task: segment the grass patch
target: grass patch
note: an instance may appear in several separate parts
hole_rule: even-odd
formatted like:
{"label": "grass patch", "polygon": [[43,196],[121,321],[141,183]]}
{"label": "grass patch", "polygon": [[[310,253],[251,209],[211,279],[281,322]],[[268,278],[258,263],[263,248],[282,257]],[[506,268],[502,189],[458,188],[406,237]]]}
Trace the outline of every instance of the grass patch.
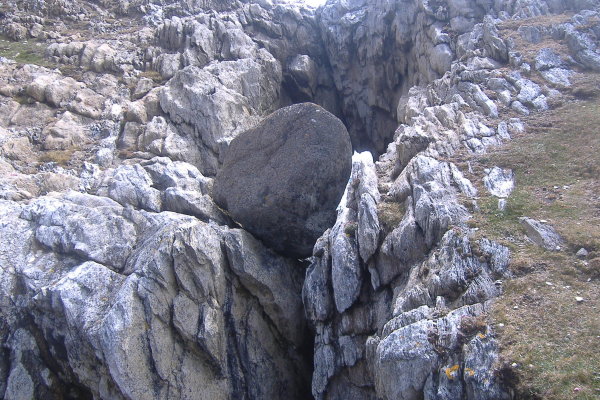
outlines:
{"label": "grass patch", "polygon": [[153,80],[156,84],[160,84],[164,83],[165,79],[163,78],[159,72],[152,70],[147,70],[140,73],[140,78],[147,78]]}
{"label": "grass patch", "polygon": [[47,67],[52,65],[44,56],[46,46],[43,42],[35,40],[31,40],[16,42],[9,40],[7,37],[0,35],[0,56],[14,60],[18,63],[23,64],[32,64]]}
{"label": "grass patch", "polygon": [[383,200],[378,204],[377,208],[378,218],[381,225],[383,229],[386,234],[394,229],[399,225],[403,218],[406,211],[404,204],[388,200]]}
{"label": "grass patch", "polygon": [[528,133],[497,149],[491,154],[476,159],[476,181],[480,182],[484,167],[497,166],[504,168],[511,168],[515,171],[517,187],[507,202],[507,209],[503,212],[498,211],[496,198],[485,195],[485,190],[480,184],[480,193],[484,194],[479,203],[481,211],[474,216],[487,233],[502,235],[506,232],[514,232],[520,216],[549,220],[568,241],[574,251],[581,247],[594,250],[600,247],[600,134],[596,128],[600,122],[600,102],[597,98],[584,101],[570,102],[557,109],[540,114],[527,120]]}
{"label": "grass patch", "polygon": [[[579,100],[566,102],[558,108],[526,119],[527,133],[486,155],[472,157],[473,175],[469,177],[480,188],[479,210],[475,211],[473,225],[480,228],[477,235],[494,239],[510,247],[512,252],[511,270],[515,277],[505,283],[505,294],[495,302],[490,318],[498,331],[502,357],[507,366],[516,365],[513,369],[518,399],[596,399],[600,398],[600,288],[600,130],[600,99],[595,96],[580,96]],[[546,251],[528,242],[518,221],[521,216],[547,220],[567,240],[568,246],[563,252]],[[498,200],[487,193],[482,183],[485,169],[494,166],[514,169],[516,176],[516,187],[503,212],[498,210]],[[593,87],[598,92],[599,75],[586,74],[584,85],[586,93]],[[591,253],[585,260],[578,259],[574,254],[582,246]],[[577,83],[570,93],[576,96],[579,90]]]}
{"label": "grass patch", "polygon": [[67,166],[71,160],[73,156],[74,150],[49,150],[45,151],[40,155],[39,160],[42,163],[48,163],[52,162],[57,164],[61,166]]}

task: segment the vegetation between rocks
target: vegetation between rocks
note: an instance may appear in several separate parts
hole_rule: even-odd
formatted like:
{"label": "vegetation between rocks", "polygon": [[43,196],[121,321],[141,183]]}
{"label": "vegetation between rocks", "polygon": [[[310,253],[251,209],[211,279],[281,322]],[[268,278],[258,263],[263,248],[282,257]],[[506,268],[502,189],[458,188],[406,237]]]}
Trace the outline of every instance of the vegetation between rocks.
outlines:
{"label": "vegetation between rocks", "polygon": [[[519,398],[532,399],[597,399],[600,395],[600,358],[597,353],[600,343],[600,138],[597,127],[600,123],[600,98],[574,99],[553,110],[527,118],[527,133],[486,155],[473,157],[470,161],[474,173],[470,178],[479,184],[480,197],[474,216],[473,225],[480,228],[478,235],[492,238],[510,247],[512,253],[511,270],[515,278],[505,282],[505,294],[495,302],[490,318],[499,335],[504,363],[511,371]],[[521,215],[547,221],[554,226],[567,242],[567,246],[559,252],[551,252],[538,248],[526,239],[518,221]],[[516,189],[509,198],[504,212],[498,210],[498,199],[488,194],[482,183],[484,169],[495,166],[514,169],[516,175]],[[581,85],[598,87],[599,76],[587,74]],[[584,247],[590,254],[584,258],[578,258],[575,252]],[[585,88],[575,85],[571,92],[576,95]]]}
{"label": "vegetation between rocks", "polygon": [[45,46],[43,43],[36,40],[30,40],[15,42],[0,34],[0,57],[11,59],[21,64],[32,64],[49,67],[51,66],[49,61],[44,58]]}

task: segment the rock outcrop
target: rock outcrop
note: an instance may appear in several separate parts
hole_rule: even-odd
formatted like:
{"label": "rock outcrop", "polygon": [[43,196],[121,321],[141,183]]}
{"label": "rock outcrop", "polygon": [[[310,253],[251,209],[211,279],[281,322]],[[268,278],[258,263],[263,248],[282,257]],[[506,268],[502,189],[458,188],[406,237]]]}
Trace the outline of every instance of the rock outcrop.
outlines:
{"label": "rock outcrop", "polygon": [[278,252],[297,258],[305,258],[310,255],[317,238],[335,222],[335,209],[341,198],[351,170],[351,143],[346,129],[340,120],[322,108],[310,103],[302,103],[278,110],[255,127],[239,135],[231,142],[222,167],[215,179],[214,194],[216,202],[229,212],[233,219]]}
{"label": "rock outcrop", "polygon": [[40,197],[27,206],[2,202],[2,233],[8,253],[3,252],[2,286],[3,310],[9,308],[13,311],[2,315],[3,342],[11,345],[6,349],[5,398],[23,398],[22,393],[29,393],[31,398],[59,398],[69,394],[61,391],[71,388],[76,397],[160,399],[175,398],[230,398],[240,396],[251,398],[301,398],[307,383],[305,360],[300,352],[304,339],[302,306],[299,295],[302,282],[301,269],[297,263],[277,256],[245,232],[204,223],[193,217],[171,213],[158,214],[129,209],[108,198],[70,192],[64,195]]}
{"label": "rock outcrop", "polygon": [[[479,206],[477,189],[456,157],[461,151],[480,155],[528,130],[519,117],[549,109],[585,70],[599,70],[599,6],[596,0],[439,0],[331,0],[320,9],[277,0],[117,1],[8,0],[0,8],[0,32],[12,41],[0,49],[0,397],[11,399],[45,398],[147,399],[282,399],[514,399],[514,394],[500,372],[495,328],[483,317],[510,277],[508,248],[476,235],[470,213]],[[568,10],[574,12],[549,28],[527,23],[506,38],[501,24]],[[511,201],[512,171],[493,169],[483,184],[502,200]],[[540,44],[532,56],[515,51],[516,40]],[[270,170],[274,157],[266,152],[281,144],[280,166]],[[354,150],[372,150],[349,159],[351,151],[347,130]],[[260,148],[242,148],[245,141]],[[249,161],[237,171],[233,164]]]}

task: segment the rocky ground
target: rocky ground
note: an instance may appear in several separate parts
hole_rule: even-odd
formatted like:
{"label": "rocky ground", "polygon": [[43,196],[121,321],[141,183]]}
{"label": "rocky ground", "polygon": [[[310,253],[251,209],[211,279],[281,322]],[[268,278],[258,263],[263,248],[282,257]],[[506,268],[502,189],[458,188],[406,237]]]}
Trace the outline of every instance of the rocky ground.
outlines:
{"label": "rocky ground", "polygon": [[[0,5],[0,342],[0,393],[7,399],[51,398],[154,399],[178,398],[427,399],[595,398],[599,392],[597,356],[584,350],[597,347],[598,267],[597,158],[584,157],[569,170],[579,152],[564,133],[575,128],[594,155],[598,136],[581,124],[559,125],[575,113],[591,120],[597,111],[600,23],[597,1],[385,0],[330,1],[320,9],[275,1],[115,1],[10,0]],[[298,260],[254,237],[213,201],[213,180],[225,163],[230,142],[282,107],[305,101],[315,102],[345,122],[356,156],[335,223],[317,240],[311,258]],[[541,351],[543,339],[527,342],[529,331],[541,338],[553,324],[552,316],[573,313],[583,317],[559,320],[571,325],[575,345],[560,353],[561,340]],[[588,212],[565,214],[564,196]],[[565,262],[574,265],[570,282],[560,273]],[[573,219],[585,225],[580,229],[565,229]],[[539,284],[563,288],[547,294]],[[554,136],[539,132],[558,126]]]}

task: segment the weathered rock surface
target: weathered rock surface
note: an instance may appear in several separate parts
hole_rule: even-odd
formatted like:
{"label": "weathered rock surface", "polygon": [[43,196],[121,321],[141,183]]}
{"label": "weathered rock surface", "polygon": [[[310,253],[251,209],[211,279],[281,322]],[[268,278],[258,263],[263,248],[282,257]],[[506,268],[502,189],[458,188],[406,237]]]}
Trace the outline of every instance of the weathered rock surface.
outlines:
{"label": "weathered rock surface", "polygon": [[[38,398],[153,398],[261,399],[298,398],[337,399],[506,399],[512,392],[497,374],[498,354],[495,333],[482,317],[508,277],[509,249],[485,239],[475,239],[469,226],[470,208],[477,209],[477,191],[454,158],[458,152],[484,153],[526,131],[526,125],[513,114],[526,115],[551,107],[582,70],[600,68],[598,1],[592,0],[457,1],[331,0],[321,9],[276,0],[118,1],[7,0],[0,7],[0,34],[14,42],[0,48],[0,328],[0,398]],[[352,167],[330,156],[327,160],[351,175],[345,195],[333,219],[301,247],[305,256],[316,239],[308,269],[295,258],[277,255],[246,229],[239,229],[213,199],[213,177],[219,172],[232,141],[277,109],[299,102],[316,102],[346,123],[355,148],[382,154],[376,162],[367,152],[356,156]],[[515,34],[542,49],[525,61],[498,23],[568,11],[567,22],[544,28],[531,19]],[[330,184],[310,165],[295,172],[311,179],[311,188]],[[500,175],[489,179],[491,189],[508,193]],[[306,161],[297,150],[285,162],[301,165]],[[289,178],[283,182],[293,194],[299,180]],[[279,224],[282,241],[291,231]],[[270,183],[283,181],[276,170]],[[314,157],[316,148],[301,148]]]}
{"label": "weathered rock surface", "polygon": [[515,175],[513,171],[509,169],[503,169],[495,167],[489,170],[484,178],[484,183],[487,190],[494,196],[501,198],[509,197],[515,186]]}
{"label": "weathered rock surface", "polygon": [[350,173],[351,145],[346,129],[340,120],[320,107],[309,103],[303,103],[282,109],[272,114],[255,127],[239,135],[231,142],[222,167],[215,180],[214,189],[215,200],[242,226],[278,252],[299,258],[304,258],[310,255],[317,238],[335,222],[335,208],[339,201]]}
{"label": "weathered rock surface", "polygon": [[565,242],[552,226],[544,222],[535,220],[527,217],[523,217],[519,219],[519,221],[525,230],[527,236],[537,245],[551,251],[559,251],[564,246]]}
{"label": "weathered rock surface", "polygon": [[[378,191],[383,199],[376,209],[380,227],[379,244],[371,257],[362,258],[361,236],[355,237],[356,216],[372,215],[373,203],[346,199],[340,208],[336,225],[317,242],[302,293],[307,316],[313,322],[315,334],[315,356],[312,388],[314,398],[391,399],[510,399],[513,395],[493,370],[497,362],[498,348],[492,328],[485,324],[482,315],[493,299],[502,293],[502,280],[508,278],[509,249],[486,239],[475,241],[467,224],[470,212],[457,203],[457,197],[470,198],[475,208],[477,191],[455,164],[439,160],[450,158],[460,150],[482,153],[524,131],[526,126],[518,119],[502,119],[505,109],[517,109],[526,114],[547,108],[551,90],[510,67],[503,71],[497,69],[511,61],[510,43],[505,42],[495,26],[499,21],[487,16],[480,24],[475,13],[463,19],[470,2],[448,2],[448,9],[443,3],[428,4],[428,14],[442,21],[452,11],[451,24],[462,31],[453,43],[459,60],[453,62],[444,76],[420,87],[414,87],[399,99],[395,114],[402,123],[395,131],[394,139],[377,163]],[[343,11],[349,20],[337,23],[360,38],[362,26],[373,11],[363,2],[332,4],[331,8]],[[504,16],[528,17],[562,9],[566,4],[539,2],[524,2],[496,10]],[[510,196],[514,183],[513,171],[493,169],[486,179],[486,187],[499,197]],[[354,47],[340,45],[337,55],[344,56],[358,49],[350,33],[347,39]],[[353,175],[346,191],[359,185],[363,177]],[[538,65],[542,72],[559,68],[547,60],[546,66]],[[360,64],[339,63],[350,70]],[[399,12],[389,12],[390,21],[398,17]],[[342,236],[340,226],[348,227]],[[328,295],[321,294],[328,287]]]}
{"label": "weathered rock surface", "polygon": [[292,394],[300,398],[307,383],[303,359],[298,350],[305,339],[300,298],[301,270],[294,262],[275,255],[246,233],[203,223],[194,218],[170,213],[155,214],[124,208],[110,199],[71,192],[65,196],[42,197],[28,205],[2,204],[2,235],[11,253],[2,253],[2,282],[3,310],[11,306],[12,313],[3,312],[3,331],[9,344],[6,398],[22,398],[17,393],[30,393],[33,398],[57,398],[51,394],[70,386],[80,395],[101,398],[230,398],[240,396],[255,398],[288,398]]}

